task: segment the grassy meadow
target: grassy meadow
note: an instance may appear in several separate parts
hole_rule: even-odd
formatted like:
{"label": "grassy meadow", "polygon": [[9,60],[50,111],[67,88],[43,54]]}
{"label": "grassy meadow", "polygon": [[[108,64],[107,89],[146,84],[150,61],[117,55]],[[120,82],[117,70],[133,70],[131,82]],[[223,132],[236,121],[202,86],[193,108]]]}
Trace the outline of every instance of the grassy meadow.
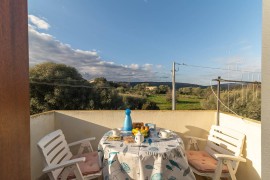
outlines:
{"label": "grassy meadow", "polygon": [[[177,97],[176,106],[176,110],[198,110],[202,109],[200,102],[202,100],[196,96],[190,95],[181,95]],[[171,102],[168,102],[166,99],[166,95],[164,94],[157,94],[155,95],[151,95],[147,97],[148,100],[156,103],[160,110],[171,110],[172,106]]]}

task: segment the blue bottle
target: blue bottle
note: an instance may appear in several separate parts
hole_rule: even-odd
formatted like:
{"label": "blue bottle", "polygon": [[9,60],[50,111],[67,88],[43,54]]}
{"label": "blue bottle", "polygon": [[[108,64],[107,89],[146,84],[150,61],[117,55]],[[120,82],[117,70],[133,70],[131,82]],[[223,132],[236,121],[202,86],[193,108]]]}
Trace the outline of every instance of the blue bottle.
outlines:
{"label": "blue bottle", "polygon": [[125,114],[125,119],[123,129],[125,131],[132,131],[132,122],[130,114],[131,114],[131,110],[130,109],[126,109],[125,113],[126,115]]}

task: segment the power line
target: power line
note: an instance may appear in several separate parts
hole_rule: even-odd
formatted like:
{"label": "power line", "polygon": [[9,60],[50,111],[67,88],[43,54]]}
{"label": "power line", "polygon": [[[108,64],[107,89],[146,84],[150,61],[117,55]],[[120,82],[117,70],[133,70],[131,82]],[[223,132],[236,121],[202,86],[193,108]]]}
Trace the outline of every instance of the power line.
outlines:
{"label": "power line", "polygon": [[[60,81],[75,82],[88,82],[91,80],[81,79],[83,80],[67,79],[61,79],[45,78],[30,78],[30,80],[39,81]],[[136,74],[131,74],[129,75],[121,75],[121,77],[126,78],[124,77],[142,78],[149,78],[149,76],[138,74],[134,75]],[[168,74],[170,73],[165,73],[155,72],[159,74],[165,74],[161,76],[157,76],[154,78],[161,79],[159,78],[165,79],[169,78]],[[110,80],[107,81],[110,82]],[[121,82],[120,80],[119,82]]]}
{"label": "power line", "polygon": [[253,71],[241,70],[233,69],[229,69],[214,67],[203,66],[195,65],[190,65],[183,63],[175,63],[178,65],[193,67],[197,68],[212,69],[218,70],[231,71],[243,72],[252,73],[262,73],[260,72]]}
{"label": "power line", "polygon": [[56,86],[67,87],[82,88],[96,89],[101,88],[105,88],[109,89],[112,88],[113,90],[113,87],[105,86],[94,87],[81,85],[75,85],[67,84],[53,83],[41,82],[31,81],[30,84],[36,84],[43,85]]}
{"label": "power line", "polygon": [[50,80],[61,81],[65,81],[80,82],[86,82],[88,81],[84,79],[82,80],[68,79],[59,79],[45,78],[47,79],[41,78],[43,79],[39,78],[30,78],[30,80],[39,80],[44,81],[45,80],[52,81]]}
{"label": "power line", "polygon": [[237,83],[253,84],[261,84],[261,82],[257,81],[247,81],[237,80],[233,80],[219,79],[214,79],[212,81],[228,82]]}

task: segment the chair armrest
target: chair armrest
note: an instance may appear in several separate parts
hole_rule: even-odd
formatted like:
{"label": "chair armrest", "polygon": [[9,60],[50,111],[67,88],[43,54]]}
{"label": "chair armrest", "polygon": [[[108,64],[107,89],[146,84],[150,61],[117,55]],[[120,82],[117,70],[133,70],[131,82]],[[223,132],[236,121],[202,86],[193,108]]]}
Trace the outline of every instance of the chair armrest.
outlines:
{"label": "chair armrest", "polygon": [[246,162],[246,159],[239,156],[235,156],[223,154],[214,154],[215,157],[219,160],[219,159],[230,160],[237,161]]}
{"label": "chair armrest", "polygon": [[72,146],[76,145],[81,144],[88,141],[92,141],[96,139],[95,137],[92,137],[88,138],[74,142],[73,142],[69,144],[68,145],[68,146]]}
{"label": "chair armrest", "polygon": [[51,165],[44,168],[43,171],[45,173],[61,168],[67,167],[68,166],[73,165],[80,162],[83,162],[87,159],[84,157],[80,157],[82,158],[78,158],[66,161],[62,163],[54,165]]}
{"label": "chair armrest", "polygon": [[200,137],[188,136],[183,136],[188,139],[192,139],[200,141],[207,141],[207,139],[199,138]]}

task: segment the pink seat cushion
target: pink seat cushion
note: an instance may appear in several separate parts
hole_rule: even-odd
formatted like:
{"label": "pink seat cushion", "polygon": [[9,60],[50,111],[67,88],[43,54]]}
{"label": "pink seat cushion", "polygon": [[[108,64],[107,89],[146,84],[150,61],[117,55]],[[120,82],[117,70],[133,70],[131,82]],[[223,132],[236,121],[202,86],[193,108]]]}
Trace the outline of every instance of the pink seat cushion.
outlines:
{"label": "pink seat cushion", "polygon": [[[186,151],[187,156],[189,164],[194,168],[200,172],[205,173],[213,173],[215,170],[217,166],[217,160],[215,159],[206,152],[204,151]],[[227,166],[225,165],[223,165],[222,173],[227,173],[229,172]]]}
{"label": "pink seat cushion", "polygon": [[[82,173],[82,175],[87,175],[96,173],[100,171],[99,160],[98,153],[96,152],[92,152],[83,154],[79,155],[76,155],[71,158],[72,159],[83,157],[85,157],[87,161],[78,163],[79,165],[79,167]],[[76,177],[75,176],[74,172],[71,172],[68,177],[68,179],[72,179]]]}

